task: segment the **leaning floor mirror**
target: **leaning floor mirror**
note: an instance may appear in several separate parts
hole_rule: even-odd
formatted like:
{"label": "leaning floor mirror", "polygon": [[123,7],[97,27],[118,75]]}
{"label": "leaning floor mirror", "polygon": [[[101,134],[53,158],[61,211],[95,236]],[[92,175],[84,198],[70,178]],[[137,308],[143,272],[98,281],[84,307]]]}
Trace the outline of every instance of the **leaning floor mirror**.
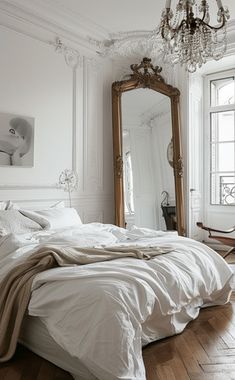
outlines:
{"label": "leaning floor mirror", "polygon": [[179,114],[179,99],[180,93],[178,89],[166,84],[160,73],[162,68],[153,66],[150,58],[144,58],[141,63],[131,65],[132,72],[129,79],[115,82],[112,85],[113,145],[114,153],[115,203],[115,224],[122,227],[130,227],[134,225],[159,230],[177,230],[180,235],[184,235],[185,230],[184,213],[183,178]]}

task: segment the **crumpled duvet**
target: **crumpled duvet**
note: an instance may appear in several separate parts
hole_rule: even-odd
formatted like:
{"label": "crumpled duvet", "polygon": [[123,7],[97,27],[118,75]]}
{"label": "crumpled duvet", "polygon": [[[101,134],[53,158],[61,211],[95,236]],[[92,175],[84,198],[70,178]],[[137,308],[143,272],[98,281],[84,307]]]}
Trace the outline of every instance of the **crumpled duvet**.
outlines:
{"label": "crumpled duvet", "polygon": [[33,283],[31,300],[28,309],[30,315],[41,317],[53,339],[73,356],[78,358],[98,380],[146,380],[142,354],[142,346],[156,340],[181,332],[189,321],[197,317],[201,307],[228,302],[231,289],[229,285],[232,273],[225,261],[211,249],[200,243],[187,238],[179,237],[174,233],[137,229],[129,232],[111,225],[89,224],[73,230],[55,231],[35,234],[27,239],[32,243],[19,248],[1,261],[0,277],[18,261],[23,259],[38,243],[56,243],[60,244],[77,241],[78,245],[89,246],[124,245],[171,247],[174,251],[147,261],[141,261],[131,258],[124,258],[108,262],[97,263],[76,267],[55,268],[37,275]]}

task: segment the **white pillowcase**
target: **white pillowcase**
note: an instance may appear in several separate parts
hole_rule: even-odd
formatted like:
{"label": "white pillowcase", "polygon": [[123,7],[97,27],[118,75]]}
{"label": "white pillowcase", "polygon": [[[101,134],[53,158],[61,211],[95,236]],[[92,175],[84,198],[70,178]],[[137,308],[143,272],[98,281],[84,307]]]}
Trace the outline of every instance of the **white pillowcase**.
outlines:
{"label": "white pillowcase", "polygon": [[58,208],[56,209],[61,208],[65,208],[65,202],[63,200],[61,201],[62,200],[58,201],[51,205],[50,208]]}
{"label": "white pillowcase", "polygon": [[28,218],[23,215],[17,210],[12,209],[10,210],[1,210],[0,213],[0,237],[4,236],[11,233],[16,234],[24,234],[26,233],[38,231],[42,229],[40,225],[34,221]]}
{"label": "white pillowcase", "polygon": [[6,202],[0,202],[0,210],[5,210],[6,208]]}
{"label": "white pillowcase", "polygon": [[47,229],[56,229],[70,227],[75,226],[80,226],[82,223],[80,218],[77,212],[74,208],[48,208],[50,209],[36,211],[20,210],[21,213],[32,220],[41,225],[42,228]]}
{"label": "white pillowcase", "polygon": [[[0,210],[7,210],[14,209],[19,210],[20,208],[20,206],[16,203],[15,203],[10,200],[6,201],[1,201],[0,204]],[[48,207],[53,208],[61,208],[65,207],[65,202],[60,200],[54,203],[50,206]]]}
{"label": "white pillowcase", "polygon": [[15,209],[19,209],[19,206],[11,201],[9,199],[8,201],[4,201],[0,202],[0,210],[6,210]]}

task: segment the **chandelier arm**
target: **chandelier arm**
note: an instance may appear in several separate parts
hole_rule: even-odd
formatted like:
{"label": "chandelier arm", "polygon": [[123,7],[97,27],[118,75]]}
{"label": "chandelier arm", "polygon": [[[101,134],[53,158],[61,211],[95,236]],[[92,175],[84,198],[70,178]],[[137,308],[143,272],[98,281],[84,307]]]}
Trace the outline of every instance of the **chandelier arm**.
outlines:
{"label": "chandelier arm", "polygon": [[222,15],[223,19],[222,24],[220,26],[216,27],[210,25],[202,20],[198,18],[196,18],[196,20],[200,20],[198,21],[212,30],[219,30],[223,28],[225,26],[226,20],[224,15]]}
{"label": "chandelier arm", "polygon": [[[224,15],[222,15],[223,19],[222,24],[220,26],[216,27],[212,26],[207,23],[203,21],[203,19],[198,18],[194,19],[196,20],[201,24],[202,24],[207,27],[211,29],[212,30],[219,30],[223,28],[225,26],[226,20]],[[171,39],[173,39],[175,34],[176,33],[182,28],[183,24],[187,23],[186,22],[185,20],[182,20],[180,24],[177,28],[172,28],[171,27],[169,23],[169,19],[167,17],[167,25],[170,29],[171,28],[171,33],[172,31],[173,35]],[[164,29],[164,25],[161,29],[161,37],[165,39]]]}
{"label": "chandelier arm", "polygon": [[203,23],[206,15],[206,8],[204,8],[203,15],[201,20]]}
{"label": "chandelier arm", "polygon": [[[171,28],[171,25],[170,27],[169,22],[167,22],[167,26],[172,29],[171,30],[173,34],[174,35],[170,38],[173,39],[175,34],[176,33],[182,28],[183,24],[186,24],[186,20],[182,20],[180,24],[177,28]],[[164,38],[165,40],[164,29],[164,25],[161,29],[161,34],[162,38]]]}

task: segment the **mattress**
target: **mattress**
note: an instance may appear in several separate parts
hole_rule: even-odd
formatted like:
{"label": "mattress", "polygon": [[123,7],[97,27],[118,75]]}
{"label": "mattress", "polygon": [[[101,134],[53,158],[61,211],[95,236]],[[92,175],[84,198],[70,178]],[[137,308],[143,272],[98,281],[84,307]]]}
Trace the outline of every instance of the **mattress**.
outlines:
{"label": "mattress", "polygon": [[72,375],[75,380],[96,380],[97,378],[93,376],[85,366],[80,362],[78,358],[73,357],[54,341],[54,339],[50,336],[48,331],[46,327],[40,318],[30,316],[26,316],[23,323],[20,337],[19,342],[32,351],[36,354],[51,362],[57,366],[67,371]]}

